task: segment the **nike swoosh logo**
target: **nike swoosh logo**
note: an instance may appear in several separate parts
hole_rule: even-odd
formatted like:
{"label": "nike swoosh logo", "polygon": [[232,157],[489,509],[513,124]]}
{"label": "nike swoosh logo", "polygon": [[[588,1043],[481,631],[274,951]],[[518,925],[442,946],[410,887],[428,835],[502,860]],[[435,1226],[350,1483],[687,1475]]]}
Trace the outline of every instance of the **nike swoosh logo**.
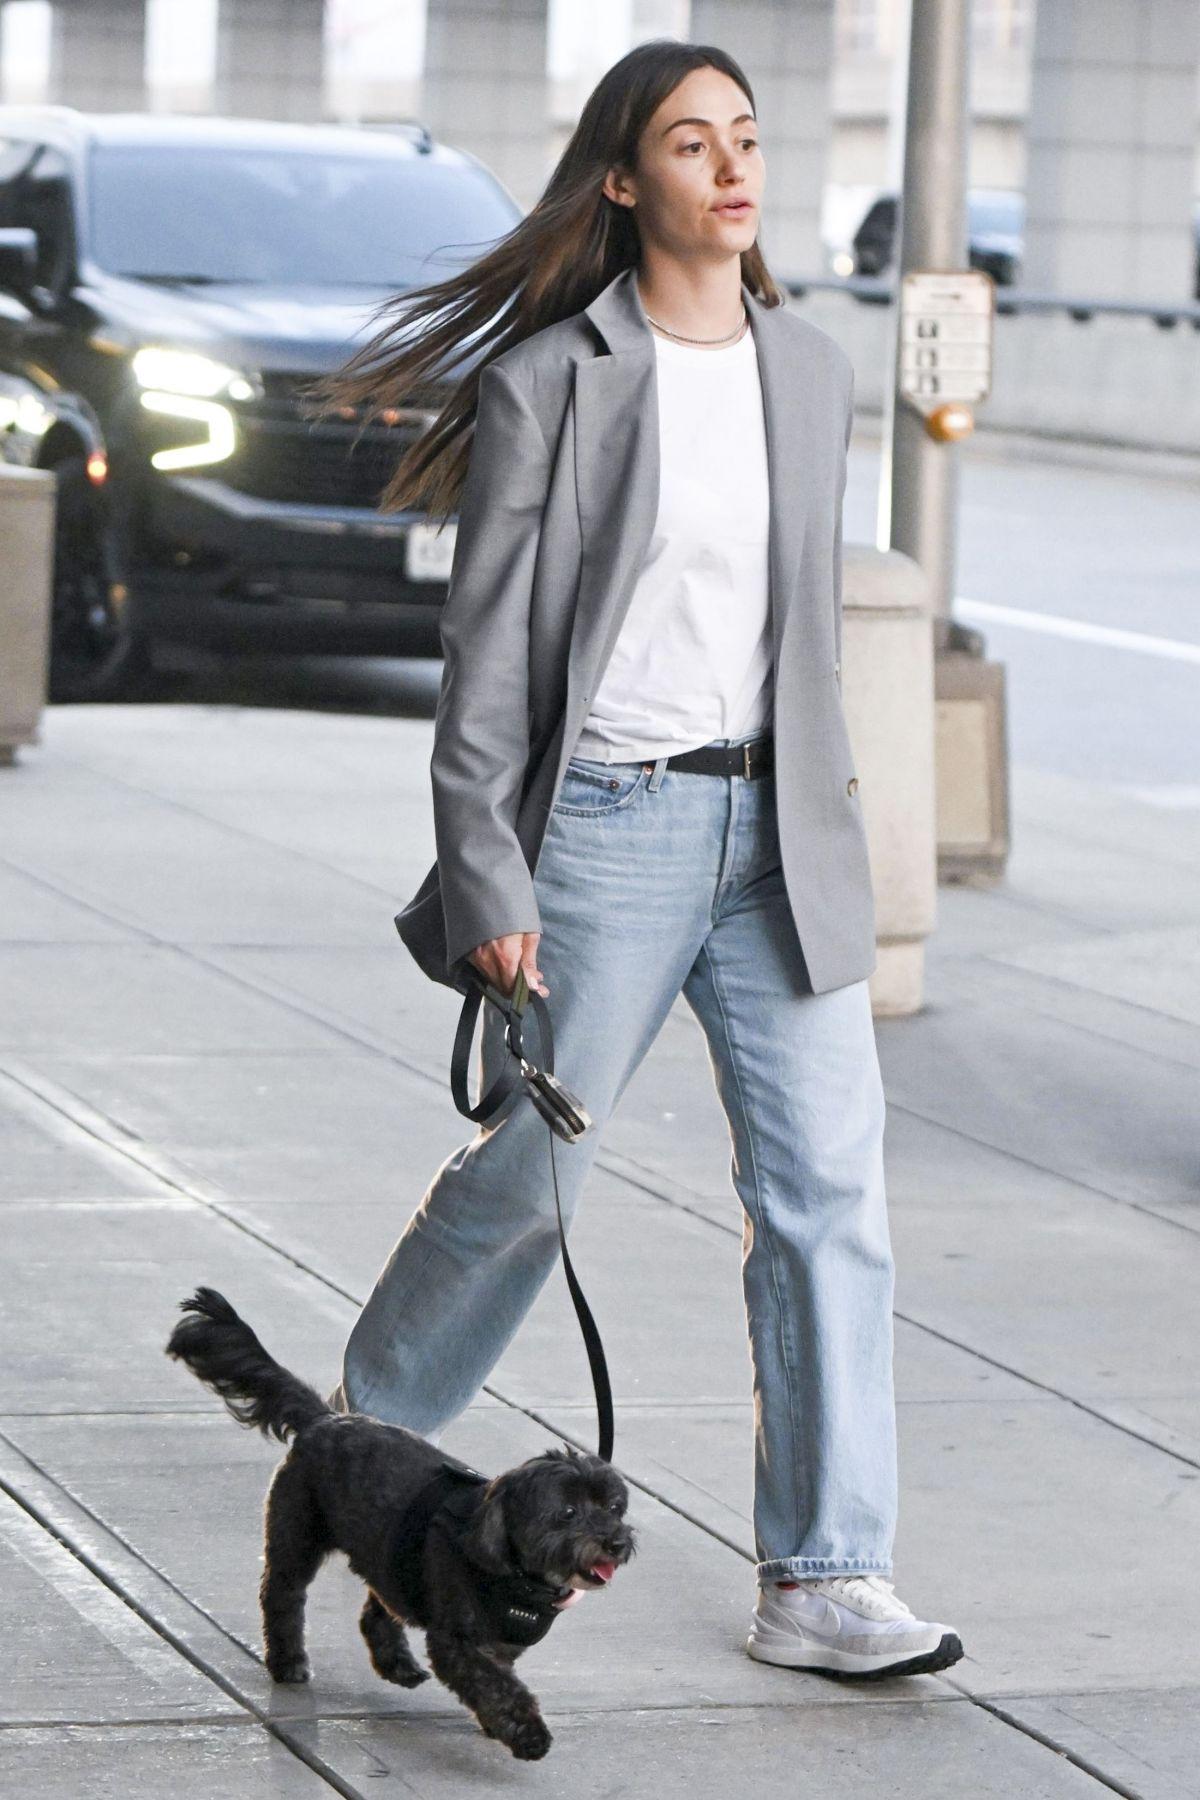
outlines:
{"label": "nike swoosh logo", "polygon": [[835,1638],[841,1634],[841,1626],[840,1615],[830,1601],[824,1596],[813,1596],[812,1599],[820,1599],[821,1611],[816,1617],[805,1608],[798,1610],[791,1615],[798,1619],[804,1630],[825,1638]]}

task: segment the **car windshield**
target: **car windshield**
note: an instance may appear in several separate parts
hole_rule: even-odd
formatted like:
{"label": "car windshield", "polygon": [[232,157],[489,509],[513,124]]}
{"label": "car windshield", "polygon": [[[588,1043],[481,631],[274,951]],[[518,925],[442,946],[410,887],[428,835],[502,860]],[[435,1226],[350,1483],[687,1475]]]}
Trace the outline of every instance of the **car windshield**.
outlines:
{"label": "car windshield", "polygon": [[518,223],[521,212],[486,171],[472,165],[439,163],[426,156],[192,147],[98,145],[92,151],[88,237],[92,260],[109,273],[153,280],[394,288],[436,278],[474,260]]}
{"label": "car windshield", "polygon": [[968,201],[970,227],[973,232],[1005,234],[1017,234],[1021,230],[1023,214],[1023,199],[1019,193],[969,196]]}

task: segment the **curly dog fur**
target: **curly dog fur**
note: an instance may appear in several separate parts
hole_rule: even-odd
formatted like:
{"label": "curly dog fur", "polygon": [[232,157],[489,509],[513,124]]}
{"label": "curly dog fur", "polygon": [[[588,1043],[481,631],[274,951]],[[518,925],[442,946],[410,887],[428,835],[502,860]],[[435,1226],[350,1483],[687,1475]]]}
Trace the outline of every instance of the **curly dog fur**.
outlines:
{"label": "curly dog fur", "polygon": [[359,1624],[377,1675],[410,1688],[429,1678],[409,1648],[405,1624],[423,1628],[431,1669],[472,1712],[485,1732],[525,1760],[544,1756],[552,1740],[534,1697],[512,1669],[521,1647],[497,1636],[495,1592],[513,1581],[547,1594],[547,1605],[558,1611],[588,1589],[601,1588],[635,1551],[634,1533],[625,1518],[629,1490],[610,1463],[569,1449],[548,1451],[488,1480],[481,1476],[463,1504],[433,1514],[412,1553],[420,1580],[404,1578],[407,1559],[397,1556],[397,1531],[403,1539],[405,1514],[451,1460],[415,1432],[364,1416],[335,1414],[316,1391],[277,1363],[223,1295],[203,1286],[187,1301],[166,1349],[220,1396],[237,1422],[292,1446],[272,1478],[265,1506],[265,1564],[260,1590],[267,1669],[277,1682],[305,1682],[310,1676],[303,1638],[306,1591],[327,1554],[340,1550],[369,1589]]}

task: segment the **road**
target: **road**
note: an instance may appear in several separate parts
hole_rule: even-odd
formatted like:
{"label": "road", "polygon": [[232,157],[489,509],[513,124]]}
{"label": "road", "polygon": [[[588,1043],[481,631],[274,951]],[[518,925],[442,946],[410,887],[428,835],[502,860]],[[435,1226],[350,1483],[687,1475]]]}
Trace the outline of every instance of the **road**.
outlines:
{"label": "road", "polygon": [[[985,632],[989,656],[1007,665],[1012,761],[1034,769],[1106,781],[1123,788],[1151,790],[1160,805],[1200,805],[1200,486],[1194,481],[1136,472],[1136,460],[1123,470],[1075,467],[1056,461],[1026,461],[981,438],[963,448],[957,615]],[[848,539],[873,542],[880,459],[876,442],[865,437],[852,444],[844,523]]]}

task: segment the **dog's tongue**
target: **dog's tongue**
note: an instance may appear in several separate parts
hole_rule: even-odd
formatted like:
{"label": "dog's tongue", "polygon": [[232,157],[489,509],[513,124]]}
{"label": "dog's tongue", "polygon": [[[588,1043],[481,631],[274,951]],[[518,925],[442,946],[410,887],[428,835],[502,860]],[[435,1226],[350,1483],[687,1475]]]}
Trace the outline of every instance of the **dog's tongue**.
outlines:
{"label": "dog's tongue", "polygon": [[591,1573],[599,1577],[606,1583],[610,1581],[615,1574],[616,1565],[614,1561],[605,1559],[592,1565]]}
{"label": "dog's tongue", "polygon": [[563,1610],[579,1602],[584,1596],[584,1589],[571,1589],[564,1598],[554,1602],[555,1610]]}

